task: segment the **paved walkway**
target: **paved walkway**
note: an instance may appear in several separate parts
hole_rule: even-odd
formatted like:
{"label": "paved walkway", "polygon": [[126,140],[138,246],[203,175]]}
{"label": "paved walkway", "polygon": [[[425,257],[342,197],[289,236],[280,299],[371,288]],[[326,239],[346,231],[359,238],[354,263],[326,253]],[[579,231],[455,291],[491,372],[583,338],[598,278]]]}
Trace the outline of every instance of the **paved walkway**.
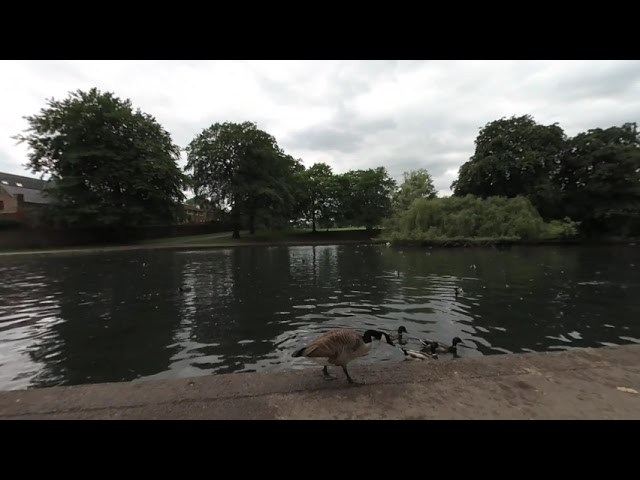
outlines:
{"label": "paved walkway", "polygon": [[517,355],[500,355],[451,361],[443,359],[383,366],[353,366],[350,370],[356,380],[365,380],[365,385],[349,386],[338,369],[338,381],[323,381],[320,368],[282,373],[254,373],[221,375],[172,380],[63,387],[35,390],[0,392],[0,419],[640,419],[640,345]]}

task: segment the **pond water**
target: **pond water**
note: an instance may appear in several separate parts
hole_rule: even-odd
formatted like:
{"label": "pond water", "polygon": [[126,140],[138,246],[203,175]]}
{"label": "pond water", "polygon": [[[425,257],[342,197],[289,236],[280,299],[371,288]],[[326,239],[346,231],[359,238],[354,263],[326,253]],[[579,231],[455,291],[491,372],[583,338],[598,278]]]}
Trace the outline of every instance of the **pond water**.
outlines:
{"label": "pond water", "polygon": [[[73,255],[0,257],[0,388],[4,390],[256,371],[320,368],[307,360],[290,358],[292,352],[314,336],[334,327],[373,328],[393,333],[401,324],[408,329],[408,348],[421,348],[417,339],[426,337],[448,343],[457,335],[468,345],[457,350],[461,357],[640,343],[640,249],[629,246],[603,247],[522,247],[501,251],[489,248],[467,249],[400,249],[369,245],[336,246],[264,247],[190,251],[139,251]],[[402,362],[405,358],[399,349],[379,344],[361,363]],[[464,290],[456,297],[456,285]]]}

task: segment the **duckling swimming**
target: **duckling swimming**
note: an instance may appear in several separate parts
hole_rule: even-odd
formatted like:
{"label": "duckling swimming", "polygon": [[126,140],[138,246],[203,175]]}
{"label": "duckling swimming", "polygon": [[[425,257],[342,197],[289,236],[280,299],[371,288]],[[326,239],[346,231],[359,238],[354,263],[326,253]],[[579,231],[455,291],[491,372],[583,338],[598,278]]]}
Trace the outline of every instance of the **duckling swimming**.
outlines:
{"label": "duckling swimming", "polygon": [[438,356],[436,352],[436,346],[433,342],[430,347],[431,351],[429,355],[424,353],[418,352],[414,350],[409,350],[401,348],[405,356],[405,360],[427,360],[430,358],[434,359],[438,359]]}
{"label": "duckling swimming", "polygon": [[408,342],[406,342],[403,337],[403,333],[408,333],[407,329],[403,326],[400,326],[397,331],[396,335],[392,336],[392,340],[399,341],[397,342],[403,345],[404,345]]}
{"label": "duckling swimming", "polygon": [[325,379],[332,380],[336,378],[329,374],[327,370],[328,365],[340,366],[350,384],[356,383],[348,373],[347,366],[350,362],[369,353],[373,347],[373,338],[390,345],[395,346],[389,335],[383,332],[368,329],[362,336],[352,329],[336,329],[323,334],[292,354],[293,358],[306,357],[324,365],[323,372]]}
{"label": "duckling swimming", "polygon": [[457,354],[457,345],[461,344],[465,345],[463,341],[458,337],[454,337],[450,346],[443,343],[439,342],[432,341],[428,339],[420,340],[420,341],[424,346],[432,348],[435,345],[436,352],[443,353],[450,353]]}

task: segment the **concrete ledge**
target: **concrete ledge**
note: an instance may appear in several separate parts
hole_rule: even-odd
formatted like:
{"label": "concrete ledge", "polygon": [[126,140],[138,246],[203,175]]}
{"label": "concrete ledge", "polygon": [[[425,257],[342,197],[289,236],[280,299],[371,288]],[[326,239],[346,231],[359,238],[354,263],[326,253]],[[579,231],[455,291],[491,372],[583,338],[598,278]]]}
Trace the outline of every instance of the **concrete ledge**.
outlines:
{"label": "concrete ledge", "polygon": [[640,419],[640,394],[618,389],[622,387],[640,392],[640,344],[620,347],[515,355],[500,355],[469,359],[408,362],[387,366],[362,366],[354,364],[350,370],[356,380],[364,381],[365,385],[349,386],[339,368],[334,372],[339,378],[331,382],[324,381],[319,368],[280,373],[246,373],[146,382],[105,384],[0,392],[0,419]]}

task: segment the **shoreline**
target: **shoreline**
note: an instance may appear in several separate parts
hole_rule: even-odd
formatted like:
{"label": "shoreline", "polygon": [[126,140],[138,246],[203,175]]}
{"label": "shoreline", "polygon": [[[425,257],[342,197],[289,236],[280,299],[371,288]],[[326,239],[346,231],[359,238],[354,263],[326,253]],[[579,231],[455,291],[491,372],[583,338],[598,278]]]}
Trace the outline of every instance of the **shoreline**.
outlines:
{"label": "shoreline", "polygon": [[640,240],[635,238],[625,239],[552,239],[531,240],[475,239],[454,240],[435,240],[413,241],[398,241],[394,244],[392,241],[392,246],[398,248],[484,248],[488,247],[501,249],[508,249],[514,247],[558,246],[610,246],[617,245],[636,246]]}
{"label": "shoreline", "polygon": [[562,351],[489,356],[451,360],[432,360],[385,365],[352,365],[350,372],[359,385],[349,385],[338,367],[335,381],[325,382],[318,368],[269,373],[235,373],[146,381],[63,386],[0,392],[0,420],[35,419],[187,419],[191,420],[268,419],[275,420],[302,419],[393,419],[416,420],[439,419],[640,419],[640,344],[612,347],[588,348]]}
{"label": "shoreline", "polygon": [[377,244],[385,242],[370,240],[340,240],[332,239],[312,241],[314,240],[298,241],[254,241],[242,242],[242,239],[236,243],[187,244],[167,244],[155,245],[151,244],[143,245],[138,244],[114,246],[96,247],[68,247],[53,249],[34,250],[0,251],[0,257],[7,256],[32,255],[75,254],[90,253],[100,253],[126,251],[149,250],[199,250],[250,247],[296,246],[324,246],[348,244]]}
{"label": "shoreline", "polygon": [[[61,255],[90,254],[129,251],[148,250],[199,250],[249,247],[300,246],[361,245],[386,245],[388,241],[379,238],[361,239],[342,239],[336,238],[295,240],[258,240],[248,239],[244,242],[242,238],[236,242],[215,242],[204,244],[190,243],[144,244],[112,245],[95,247],[89,246],[67,247],[44,249],[32,249],[0,251],[0,257],[28,255]],[[431,249],[436,248],[450,249],[489,248],[503,249],[507,250],[513,247],[562,246],[637,246],[639,239],[635,239],[553,240],[488,240],[414,241],[398,242],[389,246],[389,248]]]}

